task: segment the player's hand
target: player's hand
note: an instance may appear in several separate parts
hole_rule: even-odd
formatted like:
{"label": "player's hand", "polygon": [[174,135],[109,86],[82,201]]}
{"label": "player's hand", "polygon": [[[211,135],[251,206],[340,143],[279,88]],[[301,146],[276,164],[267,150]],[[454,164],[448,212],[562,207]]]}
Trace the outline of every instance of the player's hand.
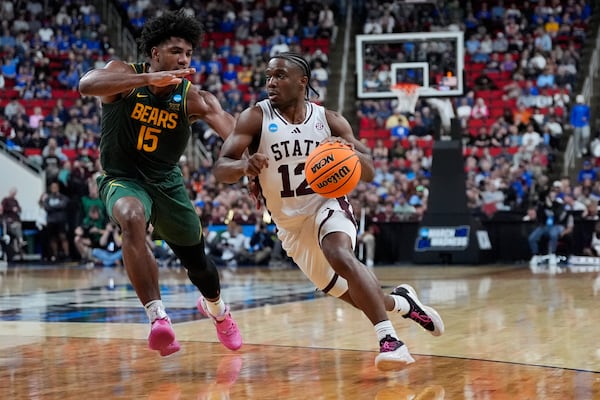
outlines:
{"label": "player's hand", "polygon": [[319,144],[328,143],[340,143],[340,144],[348,147],[353,150],[354,150],[354,144],[345,140],[344,138],[337,136],[330,136],[326,138]]}
{"label": "player's hand", "polygon": [[247,159],[246,166],[244,173],[244,175],[249,175],[247,176],[253,177],[258,176],[263,168],[268,167],[268,156],[264,154],[260,153],[255,153]]}
{"label": "player's hand", "polygon": [[148,73],[149,81],[149,85],[161,87],[177,84],[181,82],[183,78],[191,74],[195,73],[195,68],[188,68],[184,69],[165,71],[161,71]]}

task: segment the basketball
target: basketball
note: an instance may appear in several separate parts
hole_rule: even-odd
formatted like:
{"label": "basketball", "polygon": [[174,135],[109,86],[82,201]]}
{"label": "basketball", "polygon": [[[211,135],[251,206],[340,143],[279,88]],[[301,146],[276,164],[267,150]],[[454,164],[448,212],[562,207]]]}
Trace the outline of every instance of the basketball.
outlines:
{"label": "basketball", "polygon": [[336,198],[341,197],[349,193],[355,188],[359,181],[361,176],[361,165],[358,155],[349,147],[338,142],[334,143],[330,142],[319,144],[309,155],[305,164],[305,176],[309,185],[314,192],[322,196],[329,198]]}

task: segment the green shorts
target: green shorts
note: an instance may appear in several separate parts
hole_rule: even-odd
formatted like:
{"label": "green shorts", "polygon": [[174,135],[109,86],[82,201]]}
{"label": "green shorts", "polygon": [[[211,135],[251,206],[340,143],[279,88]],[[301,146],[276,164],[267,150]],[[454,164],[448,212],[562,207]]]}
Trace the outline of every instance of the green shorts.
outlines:
{"label": "green shorts", "polygon": [[113,207],[118,200],[123,197],[134,197],[142,203],[145,213],[145,220],[154,226],[154,235],[170,243],[182,246],[191,246],[201,243],[201,227],[199,218],[195,211],[184,184],[183,178],[180,173],[172,173],[169,177],[159,184],[154,183],[150,184],[139,180],[127,178],[102,175],[98,177],[99,194],[105,205],[108,215],[114,222],[118,223],[113,216]]}

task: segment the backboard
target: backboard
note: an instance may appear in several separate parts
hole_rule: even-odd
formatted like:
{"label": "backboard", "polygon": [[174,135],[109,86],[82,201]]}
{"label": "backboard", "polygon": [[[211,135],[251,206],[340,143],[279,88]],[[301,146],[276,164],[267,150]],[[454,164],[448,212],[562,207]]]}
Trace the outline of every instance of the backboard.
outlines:
{"label": "backboard", "polygon": [[420,85],[419,97],[447,97],[463,95],[464,85],[464,36],[462,31],[441,31],[437,32],[417,32],[394,34],[356,35],[357,95],[360,99],[392,98],[396,96],[391,89],[396,83],[408,82]]}

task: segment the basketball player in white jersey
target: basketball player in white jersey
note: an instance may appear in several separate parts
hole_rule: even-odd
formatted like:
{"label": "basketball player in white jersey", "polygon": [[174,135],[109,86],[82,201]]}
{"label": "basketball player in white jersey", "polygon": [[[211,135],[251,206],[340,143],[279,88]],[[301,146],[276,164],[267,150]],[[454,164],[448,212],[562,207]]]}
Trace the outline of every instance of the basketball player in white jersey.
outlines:
{"label": "basketball player in white jersey", "polygon": [[408,285],[400,285],[389,295],[382,292],[380,283],[374,274],[356,258],[354,251],[357,234],[357,226],[348,198],[327,199],[313,192],[307,184],[304,174],[304,163],[310,152],[321,142],[338,141],[353,147],[360,159],[362,170],[361,180],[369,181],[373,179],[374,167],[368,148],[354,137],[350,124],[342,115],[307,101],[310,75],[310,66],[303,57],[295,53],[281,53],[272,57],[265,72],[268,98],[242,112],[232,133],[223,144],[220,157],[214,165],[213,172],[219,182],[234,183],[244,176],[257,177],[262,196],[276,226],[284,249],[317,288],[362,310],[373,325],[379,341],[380,351],[374,362],[380,370],[399,370],[414,361],[406,345],[399,339],[386,311],[396,311],[418,323],[436,337],[444,332],[443,320],[433,308],[425,306],[419,301],[413,288]]}

